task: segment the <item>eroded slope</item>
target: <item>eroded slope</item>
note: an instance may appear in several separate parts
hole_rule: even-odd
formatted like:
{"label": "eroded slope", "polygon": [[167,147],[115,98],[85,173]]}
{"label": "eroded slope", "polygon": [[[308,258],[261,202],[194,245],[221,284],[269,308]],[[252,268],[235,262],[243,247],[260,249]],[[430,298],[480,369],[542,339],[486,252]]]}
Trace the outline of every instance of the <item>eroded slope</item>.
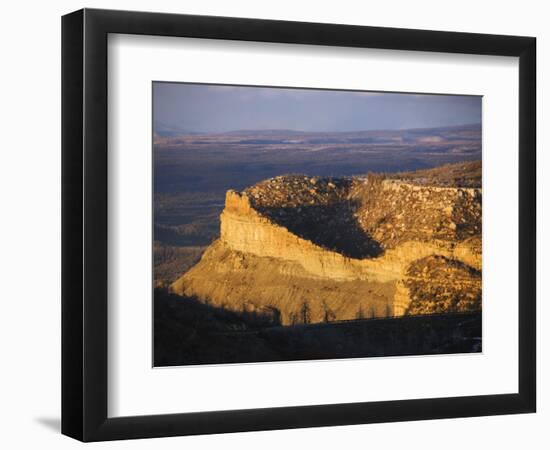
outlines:
{"label": "eroded slope", "polygon": [[204,254],[201,261],[172,285],[173,292],[193,296],[229,309],[250,311],[277,316],[283,324],[316,322],[397,315],[479,310],[481,305],[481,189],[469,187],[429,186],[376,176],[345,178],[312,178],[296,174],[264,181],[240,193],[229,191],[221,218],[221,236]]}

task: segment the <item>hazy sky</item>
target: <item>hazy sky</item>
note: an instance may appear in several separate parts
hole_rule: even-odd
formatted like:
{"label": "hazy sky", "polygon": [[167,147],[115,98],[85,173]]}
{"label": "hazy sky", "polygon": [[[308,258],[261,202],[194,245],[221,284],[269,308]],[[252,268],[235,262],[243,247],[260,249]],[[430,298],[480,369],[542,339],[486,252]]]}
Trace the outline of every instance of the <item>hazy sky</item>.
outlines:
{"label": "hazy sky", "polygon": [[236,130],[273,129],[287,129],[309,131],[347,131],[391,129],[423,128],[481,123],[481,97],[472,96],[428,95],[293,89],[206,85],[154,82],[153,87],[155,133],[186,131],[195,132],[220,132]]}

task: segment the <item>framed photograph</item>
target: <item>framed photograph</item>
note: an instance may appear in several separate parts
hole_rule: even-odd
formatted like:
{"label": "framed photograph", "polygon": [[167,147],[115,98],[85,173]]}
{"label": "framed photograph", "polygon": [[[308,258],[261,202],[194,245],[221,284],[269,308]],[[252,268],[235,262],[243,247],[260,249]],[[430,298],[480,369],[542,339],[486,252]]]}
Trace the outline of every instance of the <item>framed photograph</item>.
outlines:
{"label": "framed photograph", "polygon": [[93,441],[536,412],[535,282],[536,38],[309,23],[84,9],[62,17],[63,298],[62,303],[62,433],[83,441]]}

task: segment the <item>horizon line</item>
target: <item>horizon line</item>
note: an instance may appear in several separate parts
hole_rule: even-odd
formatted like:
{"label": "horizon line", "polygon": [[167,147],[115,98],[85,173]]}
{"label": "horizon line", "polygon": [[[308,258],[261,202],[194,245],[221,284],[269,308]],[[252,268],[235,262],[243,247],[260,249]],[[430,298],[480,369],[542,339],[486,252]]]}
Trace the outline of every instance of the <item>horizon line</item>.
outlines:
{"label": "horizon line", "polygon": [[[400,128],[387,128],[367,129],[345,130],[330,130],[326,131],[316,130],[307,130],[284,128],[267,128],[231,129],[223,131],[203,131],[181,130],[179,134],[175,134],[171,137],[191,135],[220,135],[232,133],[259,132],[265,131],[274,132],[287,132],[307,134],[331,134],[381,132],[397,132],[402,131],[425,130],[451,129],[456,128],[482,126],[482,122],[474,123],[470,122],[468,123],[454,125],[432,126],[422,127]],[[156,134],[156,126],[153,124],[153,130]],[[175,129],[173,133],[178,133],[179,130]]]}

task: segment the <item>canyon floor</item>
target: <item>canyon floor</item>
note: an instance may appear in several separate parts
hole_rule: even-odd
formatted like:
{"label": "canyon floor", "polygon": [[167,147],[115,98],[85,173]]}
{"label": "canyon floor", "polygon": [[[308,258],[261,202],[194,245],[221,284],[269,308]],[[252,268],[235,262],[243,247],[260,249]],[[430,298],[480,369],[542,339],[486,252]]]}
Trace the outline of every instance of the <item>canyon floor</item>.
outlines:
{"label": "canyon floor", "polygon": [[482,351],[481,330],[482,326],[481,311],[475,312],[422,316],[405,316],[400,318],[362,319],[346,322],[325,323],[305,325],[282,326],[250,313],[235,312],[205,304],[195,299],[168,293],[165,289],[156,289],[155,294],[154,323],[155,327],[154,352],[154,363],[155,367],[209,364],[351,358],[472,353]]}

